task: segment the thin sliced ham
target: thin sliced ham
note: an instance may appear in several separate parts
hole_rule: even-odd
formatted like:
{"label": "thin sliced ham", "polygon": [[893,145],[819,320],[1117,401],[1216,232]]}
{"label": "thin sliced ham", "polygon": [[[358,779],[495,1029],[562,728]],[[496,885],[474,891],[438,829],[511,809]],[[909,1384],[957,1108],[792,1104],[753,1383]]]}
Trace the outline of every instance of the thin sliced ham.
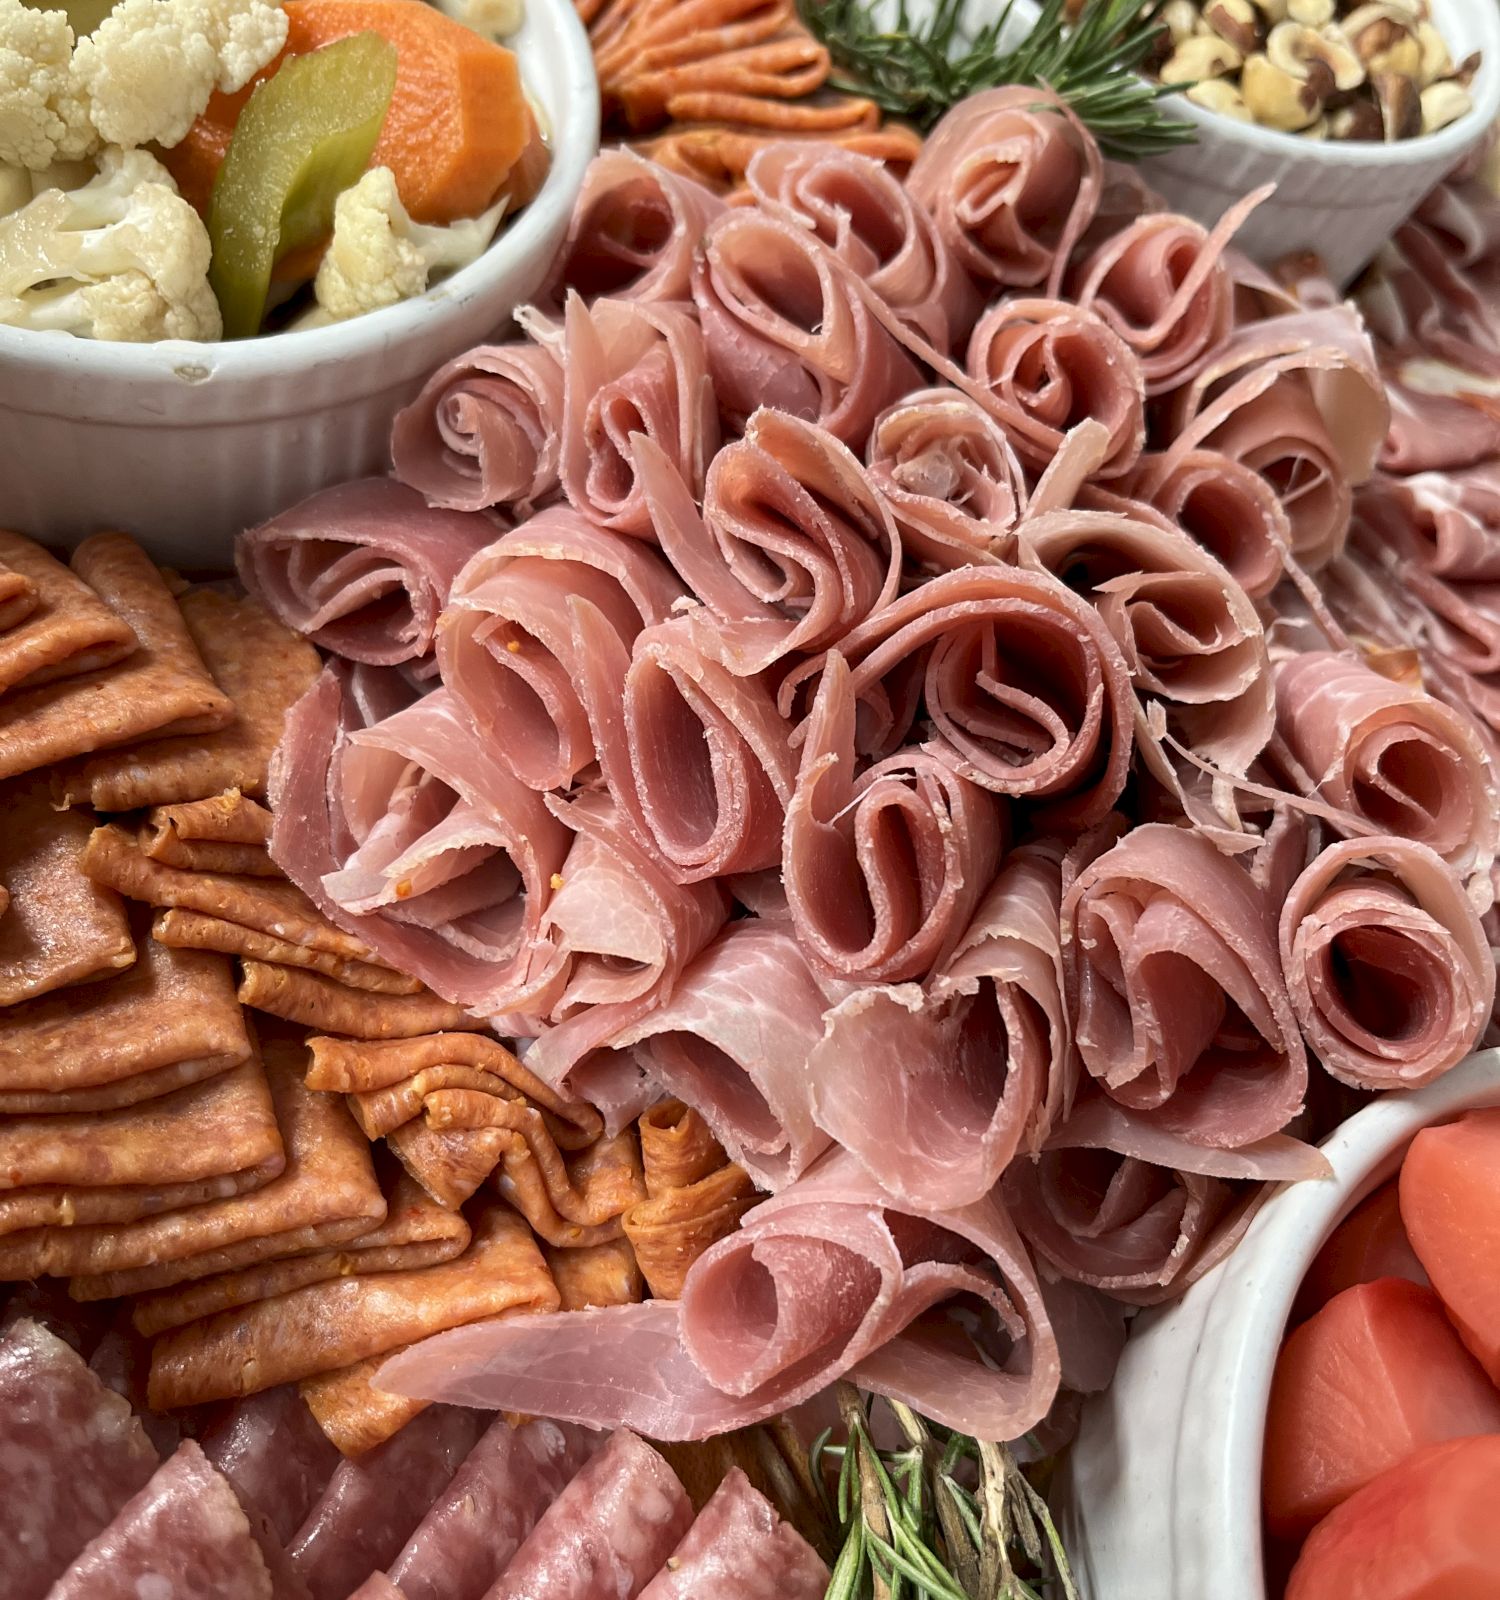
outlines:
{"label": "thin sliced ham", "polygon": [[1379,465],[1391,473],[1439,472],[1482,464],[1500,453],[1500,409],[1495,382],[1436,361],[1421,358],[1391,363],[1384,375],[1391,411],[1389,429],[1380,451]]}
{"label": "thin sliced ham", "polygon": [[1454,870],[1426,847],[1409,839],[1367,838],[1340,842],[1322,851],[1291,887],[1279,920],[1281,957],[1293,1005],[1310,1048],[1331,1074],[1360,1089],[1414,1088],[1439,1077],[1475,1049],[1490,1019],[1495,999],[1495,962],[1479,918]]}
{"label": "thin sliced ham", "polygon": [[1469,583],[1500,584],[1500,460],[1452,473],[1425,472],[1404,478],[1379,476],[1357,496],[1358,513],[1372,534],[1435,577]]}
{"label": "thin sliced ham", "polygon": [[940,235],[930,215],[885,163],[849,150],[822,147],[805,141],[789,141],[761,147],[746,168],[746,183],[763,208],[787,214],[810,227],[901,318],[937,349],[949,353],[966,339],[980,310],[980,296],[951,247]]}
{"label": "thin sliced ham", "polygon": [[932,213],[939,235],[980,284],[1025,289],[1046,284],[1049,295],[1057,290],[1072,250],[1093,218],[1103,187],[1103,169],[1096,142],[1067,106],[1049,91],[1015,85],[971,94],[948,112],[930,132],[908,178],[909,192]]}
{"label": "thin sliced ham", "polygon": [[921,385],[917,368],[847,277],[849,270],[807,227],[756,209],[732,208],[710,226],[693,267],[693,296],[702,324],[715,391],[726,420],[739,427],[762,404],[818,423],[851,448],[862,451],[875,416],[896,399]]}
{"label": "thin sliced ham", "polygon": [[480,345],[440,367],[394,420],[391,439],[392,469],[398,479],[419,491],[433,505],[459,511],[478,511],[504,505],[524,517],[558,491],[564,394],[563,368],[551,341]]}
{"label": "thin sliced ham", "polygon": [[574,598],[588,602],[627,652],[642,628],[665,621],[685,591],[657,552],[644,543],[598,526],[568,506],[554,506],[540,512],[478,553],[457,577],[438,632],[437,655],[445,684],[523,782],[535,790],[566,787],[595,757],[594,743],[578,687],[586,668],[578,656],[571,607]]}
{"label": "thin sliced ham", "polygon": [[240,537],[235,548],[238,571],[247,588],[279,620],[334,654],[375,666],[417,662],[430,655],[436,622],[455,577],[470,557],[493,538],[493,526],[484,519],[428,505],[414,489],[387,479],[369,478],[325,489]]}

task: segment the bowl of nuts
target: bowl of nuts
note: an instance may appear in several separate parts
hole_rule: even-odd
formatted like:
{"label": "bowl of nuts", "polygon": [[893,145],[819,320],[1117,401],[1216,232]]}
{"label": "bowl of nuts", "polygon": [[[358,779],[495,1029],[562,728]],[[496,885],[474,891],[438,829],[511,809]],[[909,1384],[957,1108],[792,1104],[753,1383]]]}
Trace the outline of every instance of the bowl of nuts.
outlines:
{"label": "bowl of nuts", "polygon": [[1184,89],[1162,105],[1196,125],[1198,141],[1143,163],[1142,173],[1173,207],[1211,225],[1235,199],[1266,183],[1277,187],[1238,234],[1236,243],[1264,262],[1292,252],[1315,251],[1340,285],[1353,279],[1435,184],[1464,157],[1500,114],[1500,4],[1495,0],[1168,0],[1161,13],[1165,28],[1155,75]]}

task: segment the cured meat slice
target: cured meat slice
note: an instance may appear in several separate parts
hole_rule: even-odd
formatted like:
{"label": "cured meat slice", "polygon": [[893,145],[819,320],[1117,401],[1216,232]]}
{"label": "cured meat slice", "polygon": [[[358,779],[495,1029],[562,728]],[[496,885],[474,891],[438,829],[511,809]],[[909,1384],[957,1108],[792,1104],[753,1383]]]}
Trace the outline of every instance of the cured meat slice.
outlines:
{"label": "cured meat slice", "polygon": [[326,1438],[294,1386],[284,1385],[239,1401],[206,1427],[199,1440],[207,1460],[228,1479],[243,1505],[266,1515],[277,1538],[284,1544],[290,1541],[323,1491],[341,1461],[337,1450]]}
{"label": "cured meat slice", "polygon": [[93,883],[79,865],[94,821],[85,814],[59,815],[52,807],[46,780],[31,778],[0,787],[4,826],[0,833],[0,873],[15,904],[0,921],[0,1006],[7,1006],[75,984],[103,978],[133,965],[137,951],[123,904],[116,894]]}
{"label": "cured meat slice", "polygon": [[449,1483],[480,1436],[483,1422],[472,1412],[436,1406],[422,1414],[386,1443],[359,1460],[341,1462],[287,1550],[293,1563],[315,1600],[342,1600],[372,1572],[385,1568],[402,1548],[435,1499]]}
{"label": "cured meat slice", "polygon": [[420,981],[408,978],[386,967],[283,941],[226,919],[207,916],[191,911],[175,909],[159,913],[150,927],[153,940],[173,948],[202,950],[316,972],[351,988],[387,994],[414,996],[424,992]]}
{"label": "cured meat slice", "polygon": [[1071,253],[1096,213],[1103,185],[1102,163],[1094,139],[1057,95],[1027,87],[1007,86],[970,95],[946,114],[928,136],[907,180],[909,192],[932,213],[939,235],[979,283],[1021,288],[1047,284],[1047,294],[1056,293]]}
{"label": "cured meat slice", "polygon": [[779,412],[759,409],[749,418],[743,437],[719,450],[709,470],[701,519],[681,478],[658,452],[637,441],[638,463],[663,550],[717,623],[691,611],[699,646],[742,677],[761,672],[792,651],[811,652],[829,645],[896,595],[902,550],[894,524],[857,460],[824,429]]}
{"label": "cured meat slice", "polygon": [[386,1136],[386,1144],[415,1182],[440,1205],[454,1210],[465,1203],[493,1171],[506,1143],[504,1130],[484,1128],[441,1131],[430,1128],[424,1120],[407,1123]]}
{"label": "cured meat slice", "polygon": [[7,777],[154,735],[211,733],[227,725],[235,715],[233,703],[215,686],[202,662],[175,600],[146,554],[124,534],[98,534],[81,545],[72,558],[73,571],[103,598],[137,640],[137,648],[118,665],[101,667],[6,695],[0,705],[0,777]]}
{"label": "cured meat slice", "polygon": [[971,377],[991,391],[993,411],[1022,461],[1038,472],[1052,462],[1070,429],[1091,418],[1107,428],[1108,444],[1096,472],[1101,478],[1115,477],[1129,470],[1139,458],[1145,439],[1145,379],[1136,357],[1124,340],[1097,312],[1063,301],[1047,299],[1011,299],[1000,302],[979,321],[969,343],[966,364]]}
{"label": "cured meat slice", "polygon": [[349,1600],[405,1600],[403,1594],[384,1574],[372,1573],[359,1587],[350,1594]]}
{"label": "cured meat slice", "polygon": [[0,1337],[0,1488],[6,1507],[6,1537],[0,1549],[0,1582],[9,1600],[40,1600],[81,1549],[149,1479],[158,1465],[156,1453],[126,1401],[106,1388],[71,1348],[32,1321],[20,1321]]}
{"label": "cured meat slice", "polygon": [[1308,1068],[1277,955],[1274,908],[1252,877],[1201,834],[1159,823],[1136,828],[1077,874],[1063,901],[1064,926],[1071,932],[1067,972],[1075,1038],[1083,1064],[1101,1089],[1138,1119],[1207,1151],[1234,1150],[1279,1133],[1302,1107]]}
{"label": "cured meat slice", "polygon": [[567,300],[561,353],[566,378],[560,468],[561,485],[573,507],[602,527],[649,540],[654,538],[649,508],[635,476],[632,436],[644,435],[670,458],[695,495],[701,494],[705,470],[719,443],[719,417],[702,333],[690,307],[628,300],[600,299],[587,308],[575,292]]}
{"label": "cured meat slice", "polygon": [[954,388],[937,388],[908,395],[880,415],[873,426],[868,452],[870,480],[892,510],[907,556],[938,571],[1009,556],[1012,530],[1024,511],[1027,490],[1023,472],[1007,434],[977,402]]}
{"label": "cured meat slice", "polygon": [[227,1480],[208,1463],[198,1445],[186,1440],[176,1453],[118,1513],[113,1522],[93,1539],[49,1592],[49,1600],[137,1600],[148,1594],[161,1600],[272,1600],[277,1592],[259,1539]]}
{"label": "cured meat slice", "polygon": [[389,1568],[389,1576],[406,1600],[483,1600],[543,1514],[600,1445],[597,1436],[572,1425],[539,1420],[516,1426],[503,1417],[491,1423]]}
{"label": "cured meat slice", "polygon": [[7,633],[33,613],[40,601],[40,596],[35,582],[28,576],[0,562],[0,633]]}
{"label": "cured meat slice", "polygon": [[673,877],[684,883],[771,866],[779,860],[782,818],[791,793],[795,763],[789,740],[790,730],[761,679],[736,676],[705,652],[686,617],[643,631],[629,659],[602,613],[581,599],[571,602],[584,674],[581,689],[607,785],[641,839],[652,847]]}
{"label": "cured meat slice", "polygon": [[560,301],[566,289],[576,290],[586,298],[607,295],[650,302],[687,301],[694,250],[709,225],[725,208],[722,200],[700,184],[625,149],[601,151],[588,168],[552,279],[552,296]]}
{"label": "cured meat slice", "polygon": [[558,491],[564,391],[563,370],[551,341],[481,345],[441,366],[393,422],[391,441],[392,468],[397,478],[419,492],[433,506],[452,511],[473,512],[496,506],[512,507],[524,517]]}
{"label": "cured meat slice", "polygon": [[419,661],[430,654],[437,620],[455,576],[470,557],[494,537],[490,520],[428,505],[413,488],[385,479],[369,478],[324,489],[236,540],[237,569],[248,590],[280,621],[328,651],[376,666]]}
{"label": "cured meat slice", "polygon": [[[741,126],[690,124],[673,127],[661,136],[641,143],[636,147],[658,165],[709,184],[727,187],[740,183],[750,160],[765,144],[782,142],[784,131],[761,132]],[[831,116],[833,128],[797,128],[797,140],[853,151],[888,163],[898,172],[908,168],[921,144],[920,136],[907,126],[891,122],[875,129],[860,124],[867,116],[857,101],[845,101],[819,113],[816,107],[800,109],[800,118]],[[771,102],[744,100],[738,109],[765,111]]]}
{"label": "cured meat slice", "polygon": [[[1003,1208],[992,1195],[970,1206],[937,1213],[898,1207],[837,1150],[795,1186],[761,1205],[693,1267],[680,1306],[661,1301],[518,1320],[460,1330],[407,1351],[383,1368],[381,1381],[393,1389],[562,1417],[591,1425],[636,1427],[660,1439],[698,1439],[765,1418],[820,1390],[836,1375],[904,1401],[928,1417],[987,1439],[1014,1438],[1046,1414],[1058,1386],[1059,1358],[1030,1262]],[[957,1293],[986,1308],[977,1322],[983,1355],[940,1305]]]}
{"label": "cured meat slice", "polygon": [[1317,795],[1350,815],[1352,825],[1417,841],[1430,847],[1465,878],[1488,872],[1495,855],[1500,803],[1477,730],[1467,716],[1411,685],[1394,682],[1352,657],[1315,650],[1280,662],[1275,670],[1278,731]]}
{"label": "cured meat slice", "polygon": [[721,1600],[821,1600],[829,1581],[829,1571],[813,1549],[791,1525],[780,1518],[771,1503],[752,1486],[742,1470],[732,1468],[665,1565],[642,1593],[642,1600],[692,1600],[709,1592]]}
{"label": "cured meat slice", "polygon": [[948,354],[966,338],[980,310],[980,296],[948,243],[940,235],[930,215],[885,163],[854,151],[823,148],[809,142],[787,140],[758,149],[746,169],[746,184],[764,209],[779,210],[807,224],[898,316],[938,349]]}
{"label": "cured meat slice", "polygon": [[108,1308],[81,1305],[73,1301],[63,1281],[44,1279],[0,1287],[0,1341],[22,1322],[33,1322],[87,1359],[91,1358],[109,1330],[111,1319]]}
{"label": "cured meat slice", "polygon": [[634,1600],[671,1555],[693,1522],[693,1508],[679,1480],[660,1455],[632,1432],[622,1429],[578,1472],[545,1511],[484,1600]]}
{"label": "cured meat slice", "polygon": [[783,835],[783,876],[794,929],[818,968],[832,977],[875,983],[921,980],[945,961],[967,929],[977,903],[994,876],[1003,849],[1006,819],[1001,800],[958,772],[941,751],[908,748],[855,774],[855,704],[847,664],[836,652],[829,656],[803,736],[801,767]]}
{"label": "cured meat slice", "polygon": [[1292,887],[1280,916],[1281,957],[1294,1008],[1311,1049],[1329,1072],[1361,1089],[1413,1088],[1440,1076],[1474,1049],[1488,1024],[1494,1005],[1495,963],[1478,916],[1454,870],[1423,845],[1403,838],[1364,838],[1337,843],[1322,851]]}
{"label": "cured meat slice", "polygon": [[[1049,802],[1035,812],[1042,825],[1084,826],[1103,818],[1121,792],[1129,764],[1135,708],[1124,659],[1097,611],[1049,575],[996,566],[949,571],[902,596],[844,637],[838,648],[852,667],[850,683],[858,705],[857,746],[861,755],[891,755],[907,740],[920,695],[940,741],[953,751],[958,772],[993,792]],[[810,662],[783,679],[779,702],[787,712],[819,664]]]}
{"label": "cured meat slice", "polygon": [[463,703],[476,726],[500,743],[505,760],[525,783],[534,789],[564,788],[595,758],[594,744],[578,688],[581,672],[569,598],[576,595],[597,608],[628,652],[641,628],[665,621],[685,591],[657,553],[644,544],[597,527],[569,507],[551,507],[500,538],[471,561],[456,581],[439,637],[438,658],[446,687]]}
{"label": "cured meat slice", "polygon": [[183,1429],[178,1420],[159,1416],[149,1410],[146,1404],[145,1383],[149,1360],[149,1349],[130,1327],[128,1314],[118,1310],[88,1359],[90,1368],[106,1386],[124,1398],[140,1418],[141,1424],[158,1455],[164,1459],[174,1453],[183,1436]]}
{"label": "cured meat slice", "polygon": [[1358,512],[1377,536],[1390,540],[1404,556],[1418,563],[1428,574],[1445,579],[1489,584],[1500,581],[1500,462],[1493,462],[1452,474],[1426,472],[1403,478],[1379,476],[1357,497]]}
{"label": "cured meat slice", "polygon": [[247,952],[237,993],[241,1004],[308,1028],[374,1040],[420,1036],[434,1031],[482,1027],[484,1022],[427,990],[414,994],[377,993],[320,975],[304,966],[287,966],[250,958]]}
{"label": "cured meat slice", "polygon": [[[858,991],[825,1015],[823,1038],[808,1059],[817,1121],[902,1202],[936,1206],[967,1203],[985,1195],[1021,1150],[1036,1151],[1071,1097],[1076,1071],[1063,986],[1059,857],[1053,847],[1027,844],[1011,854],[976,910],[956,950],[924,992],[915,984]],[[890,1161],[890,1129],[906,1129],[900,1161]],[[893,1058],[903,1065],[899,1074],[887,1070]]]}
{"label": "cured meat slice", "polygon": [[152,808],[147,817],[142,837],[146,853],[154,860],[189,870],[263,876],[280,876],[280,870],[271,862],[267,850],[271,829],[271,815],[262,805],[232,789],[209,799]]}
{"label": "cured meat slice", "polygon": [[346,1458],[359,1458],[396,1435],[426,1408],[427,1402],[390,1394],[375,1383],[375,1377],[385,1358],[382,1354],[339,1369],[300,1380],[298,1388],[322,1431]]}
{"label": "cured meat slice", "polygon": [[[634,1205],[622,1215],[622,1226],[635,1260],[656,1298],[670,1300],[680,1297],[689,1270],[706,1251],[737,1228],[744,1215],[759,1199],[755,1186],[743,1168],[727,1162],[694,1181],[667,1188]],[[592,1298],[570,1305],[564,1292],[562,1310],[579,1309],[582,1304],[612,1303]]]}
{"label": "cured meat slice", "polygon": [[696,1182],[722,1166],[726,1158],[723,1150],[699,1112],[679,1100],[669,1098],[660,1101],[639,1118],[644,1181],[650,1198],[656,1198]]}
{"label": "cured meat slice", "polygon": [[120,811],[196,800],[222,790],[238,789],[253,795],[264,794],[268,765],[287,711],[312,683],[320,667],[317,652],[252,601],[229,598],[204,588],[184,595],[179,602],[184,620],[213,679],[235,707],[234,721],[216,733],[151,741],[128,750],[91,757],[53,774],[52,784],[57,803],[70,805],[85,801],[103,811]]}
{"label": "cured meat slice", "polygon": [[629,1239],[621,1238],[586,1247],[546,1248],[544,1254],[560,1296],[560,1310],[579,1310],[592,1306],[635,1304],[645,1299],[646,1283]]}
{"label": "cured meat slice", "polygon": [[1390,407],[1390,425],[1380,450],[1379,466],[1390,473],[1439,472],[1479,465],[1500,453],[1500,417],[1485,409],[1486,400],[1484,380],[1438,362],[1405,360],[1384,373]]}
{"label": "cured meat slice", "polygon": [[17,577],[30,586],[36,602],[23,619],[10,621],[0,639],[0,693],[26,681],[35,684],[113,665],[136,649],[136,639],[129,623],[104,603],[88,584],[36,543],[19,534],[0,530],[0,557],[14,581]]}
{"label": "cured meat slice", "polygon": [[164,1335],[153,1347],[150,1393],[153,1409],[169,1409],[253,1393],[264,1388],[349,1365],[444,1328],[510,1311],[555,1309],[559,1299],[528,1227],[514,1211],[495,1205],[476,1220],[471,1248],[454,1260],[420,1270],[371,1274],[307,1286],[246,1308],[227,1312]]}
{"label": "cured meat slice", "polygon": [[851,449],[862,450],[876,414],[902,395],[921,386],[917,369],[846,276],[847,270],[806,226],[750,208],[732,208],[710,225],[693,266],[692,293],[701,319],[715,391],[726,420],[738,428],[761,404],[818,423]]}

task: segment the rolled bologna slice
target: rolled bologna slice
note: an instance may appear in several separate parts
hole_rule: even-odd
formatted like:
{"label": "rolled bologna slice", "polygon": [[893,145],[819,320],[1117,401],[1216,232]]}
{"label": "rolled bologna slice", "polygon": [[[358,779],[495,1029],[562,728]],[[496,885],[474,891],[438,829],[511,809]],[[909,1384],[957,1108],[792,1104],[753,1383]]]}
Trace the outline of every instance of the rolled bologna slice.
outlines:
{"label": "rolled bologna slice", "polygon": [[660,1572],[643,1591],[641,1600],[695,1600],[710,1593],[718,1600],[821,1600],[829,1580],[829,1571],[813,1549],[791,1525],[780,1518],[771,1503],[752,1486],[742,1470],[732,1467]]}
{"label": "rolled bologna slice", "polygon": [[583,673],[569,604],[574,596],[594,606],[628,652],[642,628],[665,621],[685,590],[659,555],[643,543],[598,527],[569,507],[551,507],[495,541],[468,563],[456,581],[438,636],[437,654],[445,685],[466,709],[476,725],[497,743],[505,761],[530,788],[564,788],[596,755],[578,685]]}
{"label": "rolled bologna slice", "polygon": [[872,983],[896,983],[923,978],[943,964],[969,926],[974,909],[998,868],[1006,830],[1006,814],[1000,799],[959,773],[941,751],[907,748],[855,775],[855,706],[847,663],[835,650],[827,659],[810,719],[805,726],[801,765],[783,836],[782,870],[793,927],[818,968],[832,977]]}
{"label": "rolled bologna slice", "polygon": [[979,283],[1017,289],[1047,285],[1046,293],[1056,293],[1072,251],[1095,214],[1102,190],[1102,165],[1096,141],[1061,100],[1047,90],[1008,86],[972,94],[947,113],[929,134],[907,180],[910,193],[932,214],[940,236]]}
{"label": "rolled bologna slice", "polygon": [[622,1429],[585,1465],[545,1511],[484,1600],[634,1600],[673,1553],[693,1522],[693,1509],[685,1490],[665,1460],[634,1433]]}
{"label": "rolled bologna slice", "polygon": [[278,620],[331,652],[374,666],[416,662],[430,655],[436,623],[453,581],[465,562],[494,536],[488,520],[428,505],[417,491],[387,479],[370,478],[323,490],[240,537],[236,543],[237,569],[247,588]]}
{"label": "rolled bologna slice", "polygon": [[200,1440],[206,1459],[230,1481],[242,1503],[264,1513],[281,1542],[289,1543],[343,1459],[319,1426],[294,1385],[285,1385],[242,1399],[208,1425]]}
{"label": "rolled bologna slice", "polygon": [[1091,418],[1107,428],[1108,446],[1095,475],[1109,479],[1130,470],[1139,457],[1145,441],[1145,379],[1136,357],[1124,340],[1095,312],[1063,300],[1017,298],[1000,302],[979,321],[969,343],[966,364],[970,376],[991,391],[994,413],[1022,461],[1040,472],[1053,460],[1072,427]]}
{"label": "rolled bologna slice", "polygon": [[1293,885],[1280,915],[1281,958],[1294,1008],[1310,1048],[1331,1074],[1361,1089],[1412,1088],[1434,1080],[1477,1047],[1494,1006],[1495,962],[1478,915],[1453,869],[1424,845],[1401,838],[1362,838],[1337,843],[1323,850]]}
{"label": "rolled bologna slice", "polygon": [[693,268],[693,292],[708,349],[709,366],[721,410],[732,425],[739,426],[762,404],[818,423],[851,448],[862,451],[877,413],[921,384],[916,366],[848,279],[848,269],[803,225],[751,208],[731,208],[710,226]]}
{"label": "rolled bologna slice", "polygon": [[[1280,1132],[1301,1108],[1308,1083],[1306,1057],[1281,972],[1272,904],[1247,871],[1197,832],[1164,824],[1139,825],[1077,874],[1062,903],[1068,932],[1068,990],[1081,1062],[1103,1092],[1140,1122],[1186,1142],[1182,1166],[1191,1165],[1193,1149],[1214,1153],[1249,1146]],[[1204,1154],[1197,1170],[1214,1172],[1213,1154]]]}
{"label": "rolled bologna slice", "polygon": [[1008,559],[1013,529],[1025,510],[1026,480],[1008,435],[976,401],[954,388],[941,388],[910,393],[875,419],[868,450],[869,477],[892,511],[907,555],[924,565],[940,571],[977,562]]}
{"label": "rolled bologna slice", "polygon": [[942,352],[949,353],[966,339],[980,310],[980,296],[950,245],[940,236],[930,214],[886,164],[867,155],[790,139],[758,149],[746,169],[746,183],[763,208],[785,212],[807,224],[901,319]]}
{"label": "rolled bologna slice", "polygon": [[724,202],[704,186],[623,148],[601,152],[588,167],[550,286],[550,296],[560,302],[566,290],[575,290],[587,299],[607,295],[652,303],[689,300],[693,255],[709,224],[724,211]]}
{"label": "rolled bologna slice", "polygon": [[503,505],[525,516],[556,493],[559,485],[564,378],[559,356],[550,339],[478,346],[440,367],[392,423],[391,468],[399,480],[421,494],[430,505],[456,512],[473,512]]}

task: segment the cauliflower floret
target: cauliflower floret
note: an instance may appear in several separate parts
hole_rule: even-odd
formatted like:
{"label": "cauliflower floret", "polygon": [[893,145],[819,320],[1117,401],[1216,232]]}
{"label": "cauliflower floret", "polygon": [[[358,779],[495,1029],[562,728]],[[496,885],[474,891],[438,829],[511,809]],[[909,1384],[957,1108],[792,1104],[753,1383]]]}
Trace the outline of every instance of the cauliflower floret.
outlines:
{"label": "cauliflower floret", "polygon": [[211,251],[207,230],[195,210],[178,195],[169,174],[146,151],[105,150],[97,177],[76,190],[48,189],[0,222],[0,323],[37,329],[59,328],[85,337],[139,341],[166,338],[217,339],[223,330],[219,311],[207,278]]}
{"label": "cauliflower floret", "polygon": [[79,159],[97,147],[97,137],[73,72],[74,34],[64,11],[36,11],[16,0],[0,0],[0,161],[29,168],[45,168],[58,159]]}
{"label": "cauliflower floret", "polygon": [[519,30],[524,19],[523,0],[435,0],[439,10],[478,33],[497,41],[511,36]]}
{"label": "cauliflower floret", "polygon": [[333,237],[316,276],[315,293],[319,311],[301,325],[308,326],[350,318],[423,293],[433,272],[457,270],[475,260],[490,243],[507,203],[504,198],[482,215],[441,228],[413,223],[401,200],[392,170],[382,166],[370,169],[335,201]]}

